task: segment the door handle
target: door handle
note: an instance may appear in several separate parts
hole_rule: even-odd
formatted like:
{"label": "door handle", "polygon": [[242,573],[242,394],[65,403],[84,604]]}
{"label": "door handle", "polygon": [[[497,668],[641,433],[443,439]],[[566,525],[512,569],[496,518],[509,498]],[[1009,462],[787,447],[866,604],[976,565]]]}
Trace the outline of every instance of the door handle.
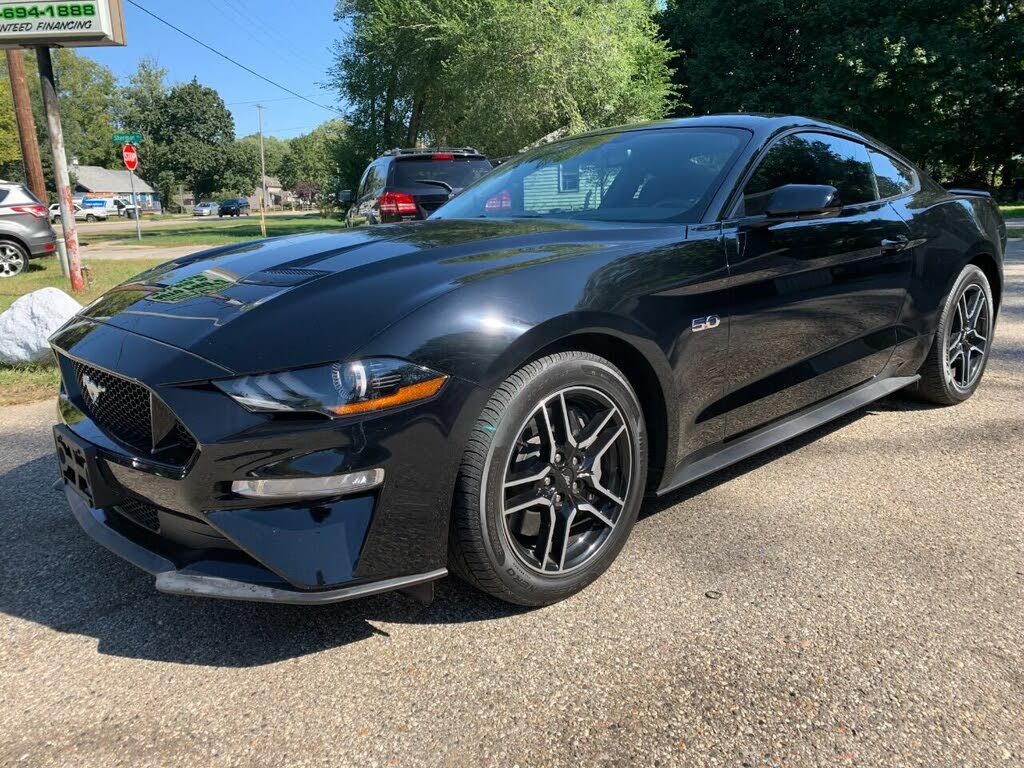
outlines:
{"label": "door handle", "polygon": [[883,239],[880,244],[883,252],[889,252],[902,250],[909,244],[909,238],[903,234],[892,237]]}

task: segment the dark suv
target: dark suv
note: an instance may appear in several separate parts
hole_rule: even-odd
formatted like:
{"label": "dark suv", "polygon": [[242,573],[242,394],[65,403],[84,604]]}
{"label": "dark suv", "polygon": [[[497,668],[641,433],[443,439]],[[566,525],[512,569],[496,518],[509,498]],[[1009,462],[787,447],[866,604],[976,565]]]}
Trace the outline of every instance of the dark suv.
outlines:
{"label": "dark suv", "polygon": [[13,182],[0,181],[0,278],[12,277],[27,269],[29,259],[56,254],[56,235],[50,224],[48,209],[24,185]]}
{"label": "dark suv", "polygon": [[243,215],[248,216],[250,211],[250,205],[247,199],[243,198],[226,199],[219,204],[219,209],[218,213],[219,217],[230,216],[239,216]]}
{"label": "dark suv", "polygon": [[372,162],[363,174],[355,198],[343,191],[341,201],[352,203],[346,216],[347,226],[354,226],[424,219],[455,195],[491,170],[492,166],[484,155],[469,147],[457,148],[435,148],[393,149]]}

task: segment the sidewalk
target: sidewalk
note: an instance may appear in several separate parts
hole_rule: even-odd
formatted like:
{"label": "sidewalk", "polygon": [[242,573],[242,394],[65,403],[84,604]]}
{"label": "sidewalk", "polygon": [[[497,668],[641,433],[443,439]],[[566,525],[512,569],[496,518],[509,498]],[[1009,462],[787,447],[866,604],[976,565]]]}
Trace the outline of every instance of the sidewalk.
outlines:
{"label": "sidewalk", "polygon": [[207,245],[198,245],[167,247],[137,246],[117,246],[101,244],[94,246],[85,246],[80,248],[80,257],[84,260],[152,259],[167,261],[185,256],[214,247]]}

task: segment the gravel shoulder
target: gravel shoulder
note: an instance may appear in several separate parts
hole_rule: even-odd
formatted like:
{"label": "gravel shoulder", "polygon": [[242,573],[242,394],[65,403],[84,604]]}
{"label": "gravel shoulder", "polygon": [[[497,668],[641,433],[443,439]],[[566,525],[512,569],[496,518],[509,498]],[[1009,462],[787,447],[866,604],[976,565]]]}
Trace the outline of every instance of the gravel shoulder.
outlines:
{"label": "gravel shoulder", "polygon": [[532,611],[512,609],[447,578],[429,608],[394,595],[316,609],[225,603],[159,595],[149,577],[102,550],[81,533],[52,484],[56,476],[49,433],[53,402],[0,408],[0,765],[148,766],[349,765],[557,766],[594,765],[1008,766],[1024,764],[1024,407],[1024,246],[1010,262],[994,357],[978,395],[961,407],[940,410],[893,397],[647,506],[618,563],[590,589],[563,604]]}

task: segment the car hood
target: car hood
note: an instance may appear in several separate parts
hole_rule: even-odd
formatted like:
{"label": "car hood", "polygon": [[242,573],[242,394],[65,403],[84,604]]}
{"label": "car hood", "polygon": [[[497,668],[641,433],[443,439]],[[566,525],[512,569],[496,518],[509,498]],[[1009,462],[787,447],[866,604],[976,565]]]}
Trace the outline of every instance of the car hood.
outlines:
{"label": "car hood", "polygon": [[108,292],[77,316],[110,325],[189,351],[239,374],[314,365],[350,355],[391,324],[460,285],[544,262],[608,249],[618,243],[657,237],[651,228],[591,223],[521,219],[430,221],[357,229],[341,234],[318,233],[263,240],[217,248],[164,264]]}

